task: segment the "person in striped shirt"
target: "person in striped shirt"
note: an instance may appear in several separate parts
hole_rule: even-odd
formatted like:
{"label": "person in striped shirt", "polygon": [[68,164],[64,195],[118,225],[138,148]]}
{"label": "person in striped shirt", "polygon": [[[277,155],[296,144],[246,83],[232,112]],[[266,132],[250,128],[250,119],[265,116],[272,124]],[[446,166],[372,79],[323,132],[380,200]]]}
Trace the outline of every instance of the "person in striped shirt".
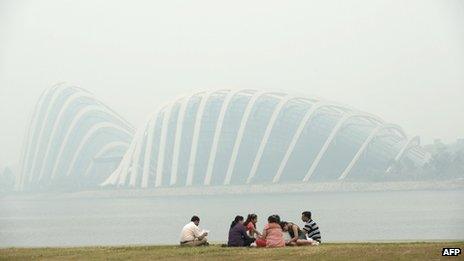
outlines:
{"label": "person in striped shirt", "polygon": [[310,211],[304,211],[302,214],[302,221],[305,222],[303,229],[303,230],[306,234],[307,238],[311,241],[312,239],[312,245],[317,245],[321,243],[321,234],[318,225],[314,222],[316,221],[312,220],[311,213]]}

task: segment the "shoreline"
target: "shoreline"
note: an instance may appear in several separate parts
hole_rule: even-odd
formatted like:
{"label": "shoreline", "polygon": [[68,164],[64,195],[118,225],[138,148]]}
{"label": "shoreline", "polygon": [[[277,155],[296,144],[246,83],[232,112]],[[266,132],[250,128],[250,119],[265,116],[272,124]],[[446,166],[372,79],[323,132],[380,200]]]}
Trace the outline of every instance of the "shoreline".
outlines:
{"label": "shoreline", "polygon": [[1,195],[0,199],[26,199],[71,198],[134,198],[157,197],[188,196],[205,196],[234,195],[238,194],[247,195],[272,194],[282,194],[321,193],[344,192],[383,192],[406,191],[437,190],[464,190],[464,180],[451,180],[447,181],[404,181],[382,182],[348,182],[344,181],[330,182],[321,182],[290,184],[273,184],[251,185],[208,186],[174,187],[165,187],[149,189],[117,189],[103,188],[99,190],[90,190],[74,192],[34,192],[18,193],[18,192]]}

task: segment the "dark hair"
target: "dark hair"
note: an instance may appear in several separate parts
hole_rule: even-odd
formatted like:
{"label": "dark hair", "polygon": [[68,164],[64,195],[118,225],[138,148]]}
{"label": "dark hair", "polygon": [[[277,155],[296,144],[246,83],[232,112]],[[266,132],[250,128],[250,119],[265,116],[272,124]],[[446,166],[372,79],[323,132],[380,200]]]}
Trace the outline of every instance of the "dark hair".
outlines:
{"label": "dark hair", "polygon": [[194,215],[195,216],[192,216],[191,220],[192,222],[199,221],[200,221],[200,218],[198,216]]}
{"label": "dark hair", "polygon": [[232,221],[230,228],[232,228],[238,223],[240,222],[238,221],[243,221],[244,219],[244,217],[239,215],[237,215],[234,220],[235,221]]}
{"label": "dark hair", "polygon": [[311,219],[311,212],[309,211],[305,211],[301,213],[303,214],[302,215],[310,219]]}
{"label": "dark hair", "polygon": [[272,215],[268,217],[268,222],[271,223],[279,223],[280,221],[280,217],[277,215]]}
{"label": "dark hair", "polygon": [[257,218],[257,215],[255,214],[248,214],[246,221],[244,222],[244,226],[247,226],[251,221],[252,220]]}
{"label": "dark hair", "polygon": [[282,221],[279,223],[282,229],[289,223],[285,221]]}

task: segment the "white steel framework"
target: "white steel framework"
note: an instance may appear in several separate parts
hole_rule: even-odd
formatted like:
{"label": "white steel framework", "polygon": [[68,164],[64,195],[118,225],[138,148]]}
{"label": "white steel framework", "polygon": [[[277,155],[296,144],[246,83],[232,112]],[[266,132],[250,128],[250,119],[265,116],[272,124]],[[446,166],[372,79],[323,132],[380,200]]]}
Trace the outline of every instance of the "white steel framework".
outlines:
{"label": "white steel framework", "polygon": [[[291,175],[285,171],[291,159],[295,153],[296,144],[301,141],[303,131],[313,120],[316,115],[323,118],[329,115],[335,115],[337,121],[314,158],[307,161],[308,170],[302,179],[294,182],[308,182],[317,169],[320,162],[330,151],[329,146],[339,137],[340,131],[353,122],[359,121],[364,122],[371,128],[368,136],[356,150],[355,154],[338,178],[345,179],[350,173],[371,142],[376,138],[385,142],[394,142],[393,147],[397,151],[392,151],[397,161],[407,150],[408,139],[402,130],[398,126],[386,123],[378,117],[336,103],[297,96],[279,92],[270,92],[246,89],[223,89],[219,90],[197,92],[177,98],[172,102],[164,105],[150,117],[142,129],[138,131],[127,152],[117,169],[103,184],[147,188],[152,183],[154,187],[183,185],[192,187],[195,175],[203,175],[201,185],[212,185],[212,178],[216,175],[221,175],[223,185],[230,185],[237,166],[242,164],[238,158],[239,151],[242,146],[251,146],[244,143],[244,137],[249,131],[251,113],[256,110],[257,106],[269,106],[269,120],[265,123],[264,133],[257,144],[257,149],[251,161],[250,169],[243,184],[253,183],[258,169],[261,164],[265,164],[268,159],[264,157],[264,151],[272,146],[271,134],[274,130],[284,108],[295,102],[303,102],[309,105],[304,113],[301,121],[296,124],[296,129],[292,134],[282,154],[276,173],[268,173],[270,182],[278,183],[283,175]],[[217,94],[223,95],[221,102],[218,108],[219,114],[213,118],[206,118],[214,123],[213,132],[209,136],[211,142],[209,149],[205,154],[207,158],[205,172],[197,173],[195,166],[198,164],[199,144],[202,130],[202,123],[205,117],[211,117],[207,112],[207,102]],[[248,97],[239,117],[234,119],[238,127],[230,146],[230,150],[221,153],[228,153],[227,159],[218,161],[217,155],[226,141],[222,134],[228,111],[232,108],[231,104],[235,97]],[[190,133],[192,137],[189,141],[187,164],[180,164],[180,155],[185,152],[181,150],[182,138],[184,132]],[[186,128],[185,123],[187,113],[193,102],[197,105],[193,120],[193,127]],[[173,146],[167,147],[167,133],[173,133]],[[217,164],[224,166],[224,172],[220,174],[214,172]],[[179,181],[178,174],[181,165],[186,178]],[[169,155],[172,160],[166,171],[165,157]],[[169,121],[175,122],[175,130],[170,130]],[[177,115],[171,114],[175,106],[178,110]],[[265,99],[275,101],[266,105]],[[169,176],[169,182],[162,181]],[[384,139],[384,137],[393,137],[393,139]],[[155,133],[155,128],[162,129]],[[155,140],[158,145],[154,148]],[[128,173],[132,175],[128,180]]]}

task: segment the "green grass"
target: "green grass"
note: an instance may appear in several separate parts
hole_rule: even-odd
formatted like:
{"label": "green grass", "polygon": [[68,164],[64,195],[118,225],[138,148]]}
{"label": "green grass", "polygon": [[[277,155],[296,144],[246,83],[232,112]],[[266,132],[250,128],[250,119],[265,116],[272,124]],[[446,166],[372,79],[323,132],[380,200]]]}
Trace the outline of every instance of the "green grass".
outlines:
{"label": "green grass", "polygon": [[[416,242],[418,243],[329,243],[313,247],[289,247],[277,249],[235,248],[225,248],[217,245],[193,248],[174,246],[136,246],[114,247],[85,247],[63,248],[12,248],[0,249],[0,260],[127,260],[203,260],[309,260],[416,260],[449,260],[450,257],[441,257],[442,247],[459,247],[464,250],[464,242],[448,242],[426,243]],[[464,254],[451,260],[463,260]]]}

